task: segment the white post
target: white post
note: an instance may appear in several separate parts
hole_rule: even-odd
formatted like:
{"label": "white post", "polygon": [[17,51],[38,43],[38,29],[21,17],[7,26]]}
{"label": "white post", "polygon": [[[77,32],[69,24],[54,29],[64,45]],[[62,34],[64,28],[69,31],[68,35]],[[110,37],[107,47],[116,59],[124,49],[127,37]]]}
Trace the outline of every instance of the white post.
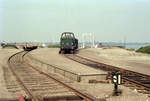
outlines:
{"label": "white post", "polygon": [[93,36],[93,49],[95,46],[95,42],[94,33]]}
{"label": "white post", "polygon": [[92,40],[92,33],[90,33],[89,36],[90,36],[91,48],[93,47]]}

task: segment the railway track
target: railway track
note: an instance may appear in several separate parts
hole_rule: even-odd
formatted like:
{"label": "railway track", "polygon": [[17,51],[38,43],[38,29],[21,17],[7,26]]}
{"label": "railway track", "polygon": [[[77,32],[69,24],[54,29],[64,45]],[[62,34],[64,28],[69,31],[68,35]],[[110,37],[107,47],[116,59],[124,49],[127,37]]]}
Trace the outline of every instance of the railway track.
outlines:
{"label": "railway track", "polygon": [[[64,100],[82,100],[87,101],[85,100],[92,101],[98,101],[97,99],[92,96],[91,96],[71,87],[68,82],[66,82],[62,79],[57,79],[59,78],[55,76],[57,75],[51,74],[47,74],[37,69],[31,65],[26,62],[23,58],[28,52],[24,51],[17,53],[13,55],[8,59],[8,63],[9,67],[13,74],[16,78],[18,82],[27,94],[28,96],[28,100],[30,99],[34,101],[47,101]],[[63,95],[64,97],[61,96],[59,95]]]}
{"label": "railway track", "polygon": [[88,57],[84,57],[74,54],[75,55],[69,54],[70,55],[66,55],[64,56],[72,60],[85,65],[98,69],[100,69],[108,72],[109,76],[110,79],[112,77],[110,77],[112,72],[116,71],[121,73],[122,75],[122,82],[125,86],[134,87],[132,88],[139,90],[137,91],[142,93],[149,94],[150,94],[150,76],[148,75],[143,74],[128,70],[124,69],[109,65],[95,61],[92,60],[87,58]]}

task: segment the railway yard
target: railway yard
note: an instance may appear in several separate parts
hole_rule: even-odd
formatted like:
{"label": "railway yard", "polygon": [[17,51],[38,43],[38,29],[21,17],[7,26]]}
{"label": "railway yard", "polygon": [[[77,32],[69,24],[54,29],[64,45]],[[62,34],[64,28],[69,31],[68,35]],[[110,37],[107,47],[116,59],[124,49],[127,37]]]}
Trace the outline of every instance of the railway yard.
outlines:
{"label": "railway yard", "polygon": [[[31,101],[29,100],[38,101],[150,101],[150,55],[135,52],[115,47],[110,47],[106,48],[93,48],[81,49],[75,54],[59,54],[59,48],[39,48],[32,51],[24,51],[21,49],[0,49],[0,90],[0,101],[18,101],[20,95],[26,96],[26,100]],[[119,87],[120,93],[118,96],[114,96],[113,92],[114,88],[114,84],[111,83],[111,72],[116,71],[122,73],[122,83]]]}
{"label": "railway yard", "polygon": [[150,0],[58,0],[0,0],[0,44],[0,101],[150,101],[150,36],[148,26],[150,26]]}

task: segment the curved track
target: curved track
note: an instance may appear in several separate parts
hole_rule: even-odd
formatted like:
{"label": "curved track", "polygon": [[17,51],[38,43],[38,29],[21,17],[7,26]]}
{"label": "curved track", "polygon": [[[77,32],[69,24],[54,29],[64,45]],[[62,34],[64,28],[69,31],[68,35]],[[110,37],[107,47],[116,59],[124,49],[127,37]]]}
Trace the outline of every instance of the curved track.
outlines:
{"label": "curved track", "polygon": [[[66,95],[67,97],[65,98],[69,99],[68,97],[69,95],[75,97],[76,99],[74,100],[81,100],[96,101],[98,100],[87,94],[85,94],[78,90],[73,88],[68,84],[61,81],[63,81],[62,79],[60,80],[55,77],[55,75],[49,74],[47,74],[37,69],[31,65],[26,62],[23,58],[28,52],[24,51],[21,52],[17,53],[11,56],[8,60],[8,64],[11,70],[19,83],[23,88],[26,92],[29,97],[30,98],[35,101],[39,101],[44,100],[49,101],[50,99],[47,98],[49,98],[53,96],[56,96],[62,94]],[[51,99],[52,100],[54,100],[55,99]],[[56,98],[58,97],[54,97]]]}
{"label": "curved track", "polygon": [[92,60],[82,56],[77,55],[75,54],[73,55],[69,54],[71,55],[66,55],[64,56],[72,60],[85,65],[98,69],[100,69],[108,72],[110,77],[112,75],[110,74],[114,71],[120,72],[122,75],[123,83],[128,86],[130,87],[132,86],[143,93],[150,94],[150,76],[148,75],[143,74],[128,70],[113,66],[98,62]]}

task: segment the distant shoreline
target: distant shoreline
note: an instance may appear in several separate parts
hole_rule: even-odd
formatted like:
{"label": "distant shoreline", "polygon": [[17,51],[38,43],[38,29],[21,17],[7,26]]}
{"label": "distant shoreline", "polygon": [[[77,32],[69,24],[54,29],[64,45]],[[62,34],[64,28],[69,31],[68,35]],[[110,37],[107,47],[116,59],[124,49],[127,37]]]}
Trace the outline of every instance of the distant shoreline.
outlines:
{"label": "distant shoreline", "polygon": [[[136,50],[144,46],[150,46],[150,43],[128,43],[124,44],[124,43],[110,42],[101,42],[102,44],[104,46],[124,46],[122,47],[126,46],[124,47],[128,49],[132,48]],[[92,45],[89,43],[84,44],[87,46],[88,46]],[[96,42],[95,44],[99,44],[100,42]],[[82,43],[78,44],[81,46],[82,46]]]}
{"label": "distant shoreline", "polygon": [[[115,42],[95,42],[95,45],[99,45],[97,44],[102,43],[103,46],[124,46],[122,47],[126,46],[124,47],[128,49],[132,48],[136,50],[144,46],[150,46],[150,43],[146,42],[145,43],[143,42],[144,43],[136,42],[130,43],[132,42],[126,43],[121,43],[117,42],[119,43]],[[58,42],[11,42],[11,43],[15,44],[13,43],[18,44],[27,44],[25,43],[30,44],[35,44],[42,45],[43,43],[47,46],[48,45],[55,45],[60,43]],[[86,41],[85,46],[91,46],[91,43],[87,42]],[[82,44],[80,41],[79,46],[82,46]]]}

